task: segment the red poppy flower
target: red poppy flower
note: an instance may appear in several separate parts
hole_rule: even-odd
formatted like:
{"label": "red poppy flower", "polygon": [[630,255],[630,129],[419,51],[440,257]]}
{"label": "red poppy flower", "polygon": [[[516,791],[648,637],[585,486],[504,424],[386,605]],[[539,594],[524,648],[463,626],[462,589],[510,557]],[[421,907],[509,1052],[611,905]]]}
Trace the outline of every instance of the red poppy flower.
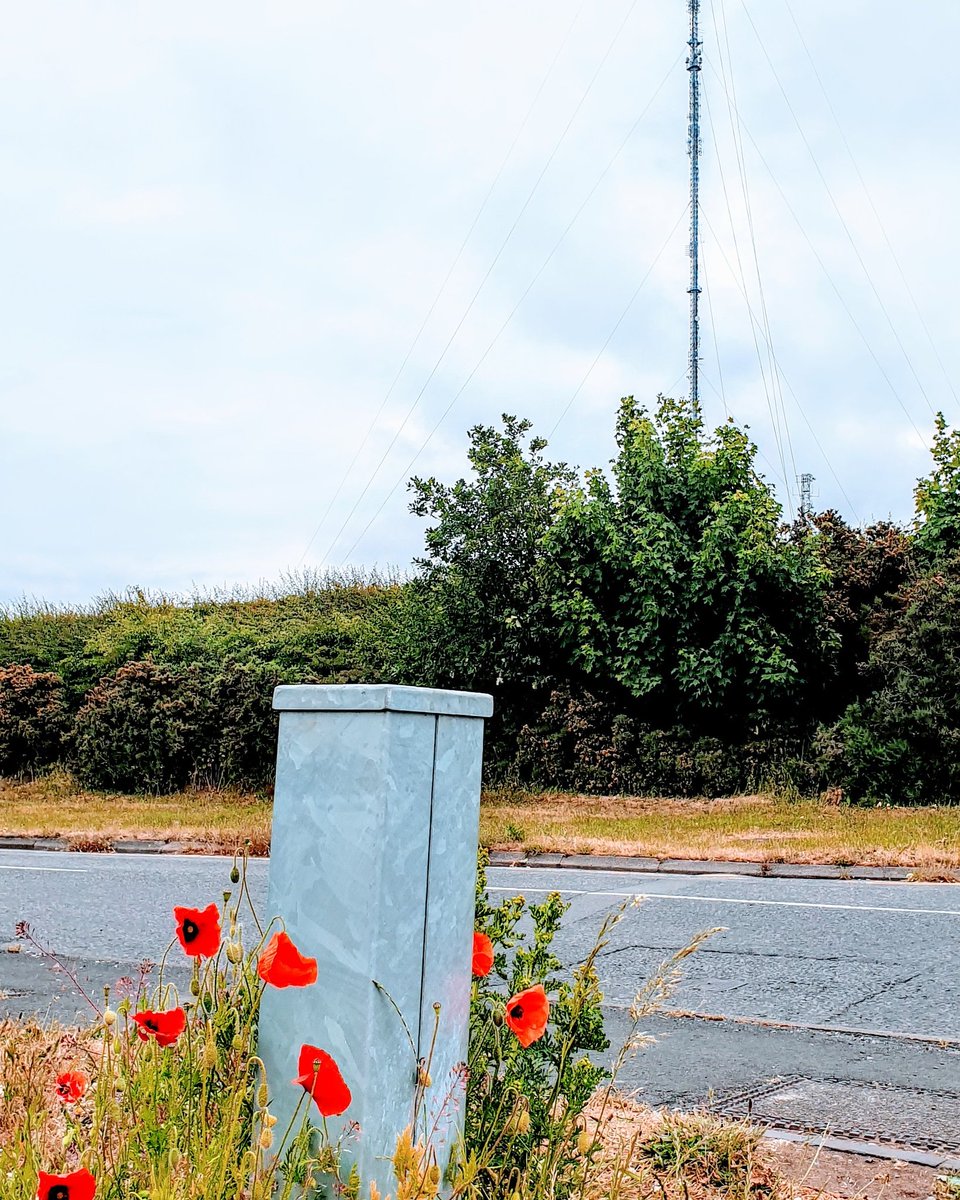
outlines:
{"label": "red poppy flower", "polygon": [[526,1048],[543,1036],[549,1016],[549,1002],[542,985],[538,984],[515,995],[507,1002],[505,1018],[507,1026],[514,1032],[522,1046]]}
{"label": "red poppy flower", "polygon": [[279,988],[291,986],[308,986],[317,982],[317,959],[302,956],[286,932],[278,931],[273,936],[258,960],[258,975],[267,983]]}
{"label": "red poppy flower", "polygon": [[486,977],[493,967],[494,959],[494,953],[492,941],[487,934],[475,930],[473,938],[472,974],[478,977]]}
{"label": "red poppy flower", "polygon": [[175,1043],[186,1027],[186,1014],[181,1006],[165,1012],[144,1011],[133,1014],[133,1019],[138,1025],[137,1034],[142,1041],[147,1042],[152,1036],[161,1047],[169,1047]]}
{"label": "red poppy flower", "polygon": [[351,1093],[343,1079],[336,1063],[325,1050],[306,1044],[301,1047],[298,1063],[298,1076],[293,1082],[305,1088],[315,1102],[321,1114],[326,1117],[340,1115],[351,1103]]}
{"label": "red poppy flower", "polygon": [[217,906],[212,903],[202,910],[176,906],[173,911],[177,923],[176,934],[186,954],[196,957],[211,957],[216,954],[220,944],[221,932],[219,920],[220,916]]}
{"label": "red poppy flower", "polygon": [[37,1194],[38,1200],[95,1200],[96,1183],[92,1174],[84,1168],[66,1175],[55,1175],[40,1171]]}
{"label": "red poppy flower", "polygon": [[76,1102],[84,1095],[89,1081],[87,1076],[82,1071],[68,1071],[58,1075],[56,1083],[56,1093],[64,1104],[71,1104]]}

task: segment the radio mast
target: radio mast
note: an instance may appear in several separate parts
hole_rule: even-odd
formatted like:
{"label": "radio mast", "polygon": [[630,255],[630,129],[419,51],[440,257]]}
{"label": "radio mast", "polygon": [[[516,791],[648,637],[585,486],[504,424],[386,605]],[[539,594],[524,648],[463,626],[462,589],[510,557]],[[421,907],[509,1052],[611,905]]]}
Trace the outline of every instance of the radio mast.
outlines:
{"label": "radio mast", "polygon": [[700,74],[702,58],[699,31],[700,0],[688,0],[690,20],[689,54],[687,60],[689,83],[688,151],[690,159],[690,284],[688,291],[690,297],[689,398],[699,408],[699,366],[700,356],[699,299],[701,291],[699,280],[699,162],[701,147],[700,124]]}

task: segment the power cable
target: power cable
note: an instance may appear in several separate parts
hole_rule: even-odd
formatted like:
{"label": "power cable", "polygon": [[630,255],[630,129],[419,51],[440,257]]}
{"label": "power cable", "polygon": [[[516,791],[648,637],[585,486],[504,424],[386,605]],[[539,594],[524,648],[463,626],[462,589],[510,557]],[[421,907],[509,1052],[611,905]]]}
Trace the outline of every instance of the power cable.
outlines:
{"label": "power cable", "polygon": [[[782,466],[783,478],[787,476],[786,463],[779,423],[770,385],[767,381],[767,375],[756,327],[751,319],[749,326],[759,367],[761,383],[768,410],[774,440]],[[746,298],[749,294],[741,251],[722,159],[718,153],[717,165],[741,283],[741,292]],[[714,146],[719,145],[708,94],[705,90],[704,105]],[[728,100],[728,114],[736,148],[735,125],[729,105],[729,94],[726,84],[725,69],[722,77],[724,94]],[[714,17],[714,29],[717,40],[718,58],[723,70],[723,57],[717,32],[718,24],[711,0],[711,10]]]}
{"label": "power cable", "polygon": [[783,0],[827,106],[872,212],[916,314],[933,351],[940,369],[956,403],[960,406],[960,397],[940,355],[938,347],[931,333],[877,208],[844,131],[808,45],[788,0]]}
{"label": "power cable", "polygon": [[935,410],[917,373],[863,257],[838,204],[811,145],[792,105],[777,71],[744,0],[739,0],[797,129],[854,253],[908,367],[931,413],[935,415]]}
{"label": "power cable", "polygon": [[506,248],[573,124],[630,18],[638,5],[639,0],[631,0],[630,5],[572,113],[512,224],[453,331],[450,335],[424,382],[359,496],[329,546],[322,559],[326,561],[373,483],[435,375]]}
{"label": "power cable", "polygon": [[467,245],[481,218],[523,134],[560,57],[586,5],[586,0],[582,0],[532,99],[524,117],[462,241],[454,259],[439,288],[379,406],[314,531],[298,563],[302,565],[311,546],[323,527],[347,480],[350,476],[405,368],[465,251]]}
{"label": "power cable", "polygon": [[[378,509],[347,553],[347,558],[373,523],[428,444],[459,397],[469,384],[513,317],[548,265],[573,226],[579,218],[662,91],[667,81],[683,58],[682,53],[676,59],[660,81],[647,103],[630,128],[563,230],[506,319],[440,417],[399,479],[394,484]],[[332,545],[335,545],[383,463],[386,454],[345,520]],[[399,430],[387,450],[392,449],[399,434]]]}
{"label": "power cable", "polygon": [[[726,72],[715,19],[715,32],[718,48],[718,54],[738,168],[757,285],[770,374],[775,424],[782,420],[783,431],[778,443],[785,479],[796,478],[797,473],[789,427],[774,355],[772,333],[759,259],[748,180],[747,168],[737,110],[736,87],[724,0],[719,0],[727,67]],[[785,442],[793,476],[788,475],[783,450]],[[785,482],[788,503],[792,504],[789,484]],[[727,83],[727,74],[729,74],[729,89]]]}
{"label": "power cable", "polygon": [[547,436],[547,440],[552,438],[578,396],[632,307],[638,296],[672,240],[689,210],[688,203],[653,260],[594,358],[575,391],[567,402]]}
{"label": "power cable", "polygon": [[[778,470],[774,463],[766,456],[759,446],[755,446],[757,457],[761,459],[766,465],[775,479],[781,482],[786,490],[787,485],[786,481]],[[713,391],[715,395],[720,395],[717,388],[708,375],[702,377],[708,385]]]}
{"label": "power cable", "polygon": [[712,302],[712,296],[708,279],[705,256],[701,244],[701,265],[704,278],[704,290],[707,298],[711,335],[715,354],[720,390],[720,395],[725,417],[729,418],[730,414],[726,397],[719,348],[719,343]]}
{"label": "power cable", "polygon": [[[853,516],[860,524],[860,518],[852,501],[844,488],[840,478],[817,435],[815,430],[795,390],[778,360],[777,369],[791,396],[827,468],[833,477]],[[716,235],[708,216],[701,210],[705,225],[717,242],[718,249],[735,283],[737,283],[733,268]],[[741,284],[737,284],[744,298],[751,321],[759,327],[759,320],[753,310],[746,292]]]}
{"label": "power cable", "polygon": [[741,125],[757,155],[769,175],[786,207],[801,233],[848,317],[860,337],[892,394],[912,427],[919,437],[924,440],[914,420],[860,325],[805,228],[783,188],[762,152],[756,140],[738,113]]}

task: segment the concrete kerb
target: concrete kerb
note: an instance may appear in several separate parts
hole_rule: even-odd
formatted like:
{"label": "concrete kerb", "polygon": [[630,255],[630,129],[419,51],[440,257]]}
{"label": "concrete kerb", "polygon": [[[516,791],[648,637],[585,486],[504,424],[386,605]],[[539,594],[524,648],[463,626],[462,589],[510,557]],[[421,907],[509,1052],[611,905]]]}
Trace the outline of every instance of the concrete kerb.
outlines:
{"label": "concrete kerb", "polygon": [[527,853],[523,851],[495,851],[490,852],[490,866],[547,867],[554,869],[571,869],[644,873],[711,875],[723,874],[762,878],[831,880],[852,879],[899,882],[908,880],[911,872],[907,867],[849,867],[826,864],[800,864],[739,861],[662,859],[635,856]]}
{"label": "concrete kerb", "polygon": [[[128,854],[175,854],[209,852],[209,848],[200,843],[173,841],[138,839],[114,839],[97,846],[97,852]],[[74,848],[67,838],[0,836],[0,851],[69,851]],[[85,849],[81,846],[76,848]]]}
{"label": "concrete kerb", "polygon": [[772,1127],[766,1127],[762,1135],[772,1141],[800,1143],[828,1150],[860,1156],[900,1162],[936,1169],[954,1171],[960,1169],[960,1159],[936,1152],[923,1151],[905,1146],[891,1145],[816,1134],[810,1134]]}
{"label": "concrete kerb", "polygon": [[[494,867],[529,867],[620,872],[704,875],[734,875],[747,877],[787,879],[838,880],[846,879],[901,882],[909,880],[911,869],[901,867],[851,867],[823,864],[764,863],[743,861],[662,859],[639,856],[593,855],[494,850],[490,855],[490,865]],[[159,840],[113,839],[99,848],[106,853],[152,854],[217,853],[201,843]],[[68,851],[72,846],[67,838],[35,838],[16,836],[0,836],[0,850],[24,851],[29,850]]]}

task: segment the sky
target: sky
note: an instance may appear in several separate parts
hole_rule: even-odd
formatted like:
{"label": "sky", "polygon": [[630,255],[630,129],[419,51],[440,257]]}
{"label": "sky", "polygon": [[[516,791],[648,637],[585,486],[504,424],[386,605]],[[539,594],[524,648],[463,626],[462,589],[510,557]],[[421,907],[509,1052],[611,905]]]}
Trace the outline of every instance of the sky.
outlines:
{"label": "sky", "polygon": [[[171,592],[250,586],[305,569],[406,568],[422,549],[423,522],[407,512],[406,480],[414,473],[452,481],[465,472],[468,428],[515,413],[551,440],[548,456],[584,469],[609,464],[618,398],[686,394],[688,282],[687,5],[684,0],[485,0],[484,4],[413,0],[150,3],[37,0],[7,7],[0,58],[0,605],[31,599],[74,605],[129,586]],[[912,518],[912,487],[927,470],[935,410],[959,423],[955,208],[960,161],[950,48],[960,42],[960,7],[950,0],[703,0],[702,407],[710,427],[730,416],[751,428],[762,470],[789,512],[798,504],[798,475],[810,472],[814,507],[838,509],[851,523]]]}

